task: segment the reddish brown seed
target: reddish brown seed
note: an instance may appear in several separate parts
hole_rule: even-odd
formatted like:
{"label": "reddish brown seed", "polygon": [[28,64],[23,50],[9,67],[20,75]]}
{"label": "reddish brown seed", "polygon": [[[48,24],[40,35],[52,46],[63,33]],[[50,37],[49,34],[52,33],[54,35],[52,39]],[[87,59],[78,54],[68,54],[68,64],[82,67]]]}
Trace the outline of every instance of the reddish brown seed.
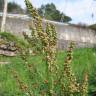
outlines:
{"label": "reddish brown seed", "polygon": [[48,80],[45,80],[44,83],[48,84]]}

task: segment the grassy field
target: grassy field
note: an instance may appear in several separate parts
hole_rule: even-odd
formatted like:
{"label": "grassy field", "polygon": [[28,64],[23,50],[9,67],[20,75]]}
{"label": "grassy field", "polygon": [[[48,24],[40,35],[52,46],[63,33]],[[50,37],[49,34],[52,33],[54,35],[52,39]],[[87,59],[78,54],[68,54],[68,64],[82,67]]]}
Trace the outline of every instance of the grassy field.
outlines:
{"label": "grassy field", "polygon": [[[25,66],[23,61],[21,60],[19,56],[15,57],[10,57],[12,58],[1,56],[0,57],[0,61],[7,61],[11,63],[9,64],[0,66],[0,96],[27,96],[20,92],[20,91],[17,85],[15,80],[14,79],[12,74],[12,70],[15,69],[18,73],[22,81],[26,83],[31,87],[30,84],[29,76],[27,75],[29,75],[27,69],[26,71],[26,66]],[[96,54],[95,50],[91,49],[76,49],[75,51],[74,49],[73,58],[74,56],[71,66],[73,71],[77,77],[78,79],[78,81],[82,79],[83,75],[83,74],[85,71],[88,72],[89,78],[89,92],[96,91]],[[37,66],[38,73],[40,73],[40,75],[43,79],[42,80],[44,79],[45,66],[44,62],[42,62],[41,56],[35,57],[30,56],[30,57],[27,58],[29,62],[29,64],[35,63],[34,64],[36,68]],[[64,62],[64,57],[66,56],[66,52],[62,51],[59,51],[57,55],[57,62],[58,66],[62,68],[62,66]],[[38,82],[38,76],[37,78],[33,78],[33,81],[31,81],[32,83],[37,80]]]}

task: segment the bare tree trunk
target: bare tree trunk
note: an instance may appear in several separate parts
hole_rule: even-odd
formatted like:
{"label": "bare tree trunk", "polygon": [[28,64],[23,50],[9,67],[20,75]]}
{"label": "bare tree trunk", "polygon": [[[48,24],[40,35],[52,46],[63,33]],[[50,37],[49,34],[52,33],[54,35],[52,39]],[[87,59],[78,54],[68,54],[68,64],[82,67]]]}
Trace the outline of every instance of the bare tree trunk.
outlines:
{"label": "bare tree trunk", "polygon": [[7,0],[4,0],[4,6],[2,19],[1,28],[1,32],[4,32],[5,30],[6,19],[7,11]]}

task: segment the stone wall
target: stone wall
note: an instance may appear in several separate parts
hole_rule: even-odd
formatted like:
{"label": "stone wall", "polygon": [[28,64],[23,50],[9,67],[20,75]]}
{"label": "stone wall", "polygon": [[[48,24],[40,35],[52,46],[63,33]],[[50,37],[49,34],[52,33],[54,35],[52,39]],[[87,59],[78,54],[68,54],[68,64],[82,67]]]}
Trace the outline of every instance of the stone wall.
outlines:
{"label": "stone wall", "polygon": [[[78,26],[74,25],[60,23],[51,21],[49,21],[47,22],[53,23],[56,27],[58,42],[57,46],[58,46],[59,49],[63,49],[66,48],[67,45],[70,40],[71,42],[71,40],[76,42],[76,47],[94,47],[94,44],[96,44],[96,31],[92,30],[91,29]],[[32,19],[26,18],[28,19],[22,18],[11,18],[7,17],[6,27],[6,31],[10,32],[18,36],[22,36],[22,32],[27,32],[27,34],[30,34],[29,27],[29,21]],[[44,25],[46,21],[47,20],[43,20]],[[1,23],[1,17],[0,19],[0,25]]]}

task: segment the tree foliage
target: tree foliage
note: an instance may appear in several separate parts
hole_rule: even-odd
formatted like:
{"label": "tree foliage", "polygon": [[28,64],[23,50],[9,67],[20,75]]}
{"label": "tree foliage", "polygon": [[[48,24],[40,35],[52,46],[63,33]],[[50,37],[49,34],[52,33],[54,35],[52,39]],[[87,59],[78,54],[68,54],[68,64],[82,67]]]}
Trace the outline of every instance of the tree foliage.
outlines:
{"label": "tree foliage", "polygon": [[[14,2],[9,2],[8,5],[8,11],[9,13],[13,13],[18,14],[16,13],[20,14],[18,13],[24,13],[24,11],[21,7],[21,6]],[[4,5],[4,0],[0,0],[0,10],[2,13]]]}
{"label": "tree foliage", "polygon": [[4,10],[3,9],[4,4],[4,0],[0,0],[0,11]]}
{"label": "tree foliage", "polygon": [[15,14],[19,13],[23,13],[24,12],[20,5],[19,5],[14,2],[9,2],[8,5],[8,12],[13,13],[17,13]]}
{"label": "tree foliage", "polygon": [[96,24],[92,24],[94,25],[91,25],[88,27],[94,30],[96,30]]}
{"label": "tree foliage", "polygon": [[52,3],[51,4],[41,5],[41,6],[38,10],[38,12],[40,16],[50,20],[59,21],[61,21],[62,18],[62,22],[68,22],[72,20],[71,18],[67,16],[63,13],[62,13],[58,10],[57,10],[55,5]]}

